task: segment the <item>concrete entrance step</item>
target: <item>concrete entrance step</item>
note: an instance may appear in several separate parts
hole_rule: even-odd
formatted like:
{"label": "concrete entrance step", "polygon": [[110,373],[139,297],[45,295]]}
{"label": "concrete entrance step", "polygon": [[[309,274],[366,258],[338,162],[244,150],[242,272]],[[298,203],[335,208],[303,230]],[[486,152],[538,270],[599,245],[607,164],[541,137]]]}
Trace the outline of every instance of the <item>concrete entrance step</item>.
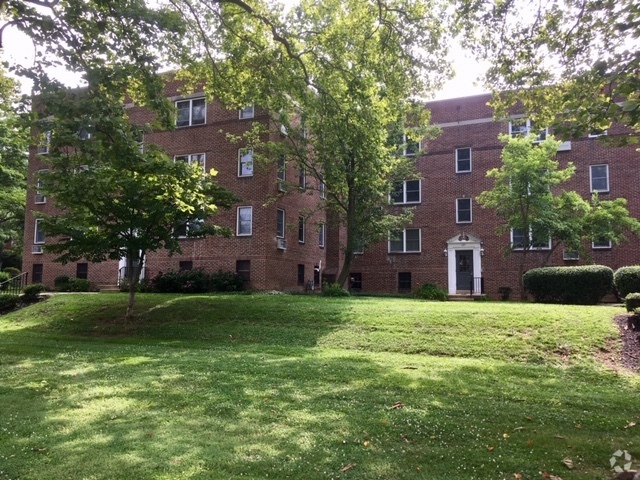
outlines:
{"label": "concrete entrance step", "polygon": [[120,291],[118,285],[100,284],[96,286],[100,292],[118,292]]}
{"label": "concrete entrance step", "polygon": [[451,301],[474,301],[475,299],[484,297],[486,295],[480,294],[476,294],[470,295],[469,293],[463,294],[457,293],[452,295],[448,295],[448,299]]}

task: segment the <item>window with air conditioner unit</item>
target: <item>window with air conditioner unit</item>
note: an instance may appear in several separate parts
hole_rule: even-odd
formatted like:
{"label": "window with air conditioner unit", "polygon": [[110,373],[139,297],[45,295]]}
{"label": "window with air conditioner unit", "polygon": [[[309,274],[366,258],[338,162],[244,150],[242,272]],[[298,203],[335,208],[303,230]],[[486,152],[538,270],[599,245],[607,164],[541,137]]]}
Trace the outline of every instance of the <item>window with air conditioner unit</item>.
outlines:
{"label": "window with air conditioner unit", "polygon": [[564,250],[563,253],[563,260],[568,261],[575,261],[579,260],[580,256],[579,257],[579,252],[574,250]]}
{"label": "window with air conditioner unit", "polygon": [[255,113],[253,105],[249,105],[239,110],[239,119],[249,119],[254,118]]}
{"label": "window with air conditioner unit", "polygon": [[287,241],[283,238],[277,238],[277,248],[281,250],[286,250],[287,248]]}
{"label": "window with air conditioner unit", "polygon": [[46,204],[46,197],[41,191],[44,185],[44,180],[43,176],[49,171],[46,169],[37,171],[37,180],[35,198],[34,197],[35,204]]}

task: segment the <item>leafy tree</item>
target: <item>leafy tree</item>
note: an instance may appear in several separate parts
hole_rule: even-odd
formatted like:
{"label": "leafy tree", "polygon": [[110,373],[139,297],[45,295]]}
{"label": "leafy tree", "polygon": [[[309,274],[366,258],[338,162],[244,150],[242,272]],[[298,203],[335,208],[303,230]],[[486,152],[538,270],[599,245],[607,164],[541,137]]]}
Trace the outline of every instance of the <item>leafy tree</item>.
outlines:
{"label": "leafy tree", "polygon": [[304,0],[285,15],[279,8],[260,1],[245,2],[240,0],[226,2],[173,0],[172,4],[188,19],[191,47],[196,53],[183,60],[190,66],[183,77],[198,82],[204,78],[207,92],[234,108],[254,104],[271,112],[271,134],[257,127],[245,138],[257,153],[256,161],[273,161],[283,155],[315,178],[315,188],[325,190],[324,206],[332,223],[345,227],[346,235],[342,246],[345,262],[336,282],[343,285],[348,277],[354,251],[386,237],[389,231],[400,229],[411,219],[411,211],[384,209],[395,181],[415,177],[412,159],[398,154],[408,145],[407,139],[415,141],[434,131],[427,128],[428,114],[423,107],[407,99],[427,97],[450,71],[444,59],[448,39],[446,3],[406,0]]}
{"label": "leafy tree", "polygon": [[29,142],[28,130],[21,125],[15,110],[15,106],[17,99],[17,83],[6,75],[5,70],[0,70],[0,189],[2,193],[0,197],[0,254],[6,241],[10,239],[17,241],[22,238],[24,223],[26,188],[27,154]]}
{"label": "leafy tree", "polygon": [[556,191],[575,174],[575,167],[570,163],[562,170],[555,158],[559,143],[550,137],[537,145],[533,136],[523,137],[512,137],[502,134],[501,139],[505,144],[502,153],[502,166],[488,171],[487,176],[494,179],[494,188],[483,192],[476,199],[485,208],[491,208],[502,221],[497,233],[504,233],[514,230],[520,233],[518,240],[509,245],[507,253],[517,250],[522,251],[519,266],[519,285],[522,299],[526,298],[522,278],[529,251],[543,245],[550,248],[542,262],[544,267],[555,249],[561,245],[585,254],[584,242],[593,240],[604,239],[617,243],[624,239],[624,232],[630,231],[636,234],[640,233],[640,223],[629,215],[624,198],[601,202],[595,194],[590,203],[573,191]]}
{"label": "leafy tree", "polygon": [[142,265],[147,253],[162,249],[171,253],[181,251],[175,230],[186,225],[186,235],[230,234],[229,230],[202,222],[217,211],[218,207],[230,207],[235,198],[216,184],[214,171],[205,173],[200,167],[174,161],[156,147],[140,143],[140,127],[129,123],[120,98],[109,98],[102,92],[96,95],[90,91],[64,92],[40,98],[46,112],[55,111],[56,115],[40,125],[52,132],[49,154],[45,157],[50,169],[43,179],[43,192],[54,200],[59,213],[44,216],[44,232],[58,241],[46,245],[45,250],[58,254],[57,260],[61,262],[76,261],[82,258],[95,262],[127,258],[129,294],[127,318],[131,317],[140,270],[136,265]]}
{"label": "leafy tree", "polygon": [[527,114],[539,124],[553,127],[556,134],[565,137],[578,137],[595,130],[605,130],[614,122],[619,122],[633,129],[634,133],[616,138],[620,143],[637,142],[640,125],[640,78],[637,73],[640,66],[640,6],[636,0],[605,1],[595,0],[562,0],[551,2],[531,2],[523,0],[493,3],[480,0],[463,0],[459,13],[467,28],[466,41],[478,55],[491,63],[485,82],[496,92],[492,103],[497,109],[496,116],[502,116],[515,102],[521,102]]}
{"label": "leafy tree", "polygon": [[[183,34],[183,24],[176,14],[161,8],[149,8],[142,0],[92,1],[69,0],[64,2],[38,0],[29,2],[4,2],[12,25],[24,31],[35,43],[39,62],[33,69],[16,68],[18,73],[32,80],[37,100],[33,110],[32,126],[40,135],[40,141],[45,141],[45,132],[51,132],[48,155],[42,156],[50,165],[49,173],[44,178],[43,192],[53,199],[60,212],[44,216],[44,229],[49,238],[46,249],[59,255],[56,260],[64,262],[85,258],[94,261],[127,257],[129,264],[129,301],[126,317],[132,316],[140,269],[133,266],[142,264],[147,253],[160,249],[176,252],[180,247],[174,233],[175,228],[190,224],[189,235],[226,234],[228,230],[201,223],[215,213],[217,207],[229,207],[234,198],[214,182],[214,175],[172,160],[152,145],[140,145],[143,132],[174,127],[174,108],[164,96],[164,81],[158,73],[165,53],[182,46],[174,40]],[[88,86],[72,92],[50,77],[47,68],[60,64],[73,72],[80,73]],[[155,112],[154,121],[137,127],[129,122],[127,104],[132,102]]]}

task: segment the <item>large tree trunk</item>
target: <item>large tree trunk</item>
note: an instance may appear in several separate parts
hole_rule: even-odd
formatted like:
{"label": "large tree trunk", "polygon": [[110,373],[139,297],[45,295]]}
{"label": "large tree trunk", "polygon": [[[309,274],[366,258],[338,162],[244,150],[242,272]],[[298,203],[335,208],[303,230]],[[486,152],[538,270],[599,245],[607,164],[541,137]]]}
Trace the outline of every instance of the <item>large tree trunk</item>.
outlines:
{"label": "large tree trunk", "polygon": [[[129,287],[127,311],[126,309],[125,320],[128,321],[132,319],[134,314],[134,310],[135,296],[144,260],[144,252],[136,252],[135,258],[129,254],[127,258],[128,277]],[[137,268],[134,264],[137,259],[138,263]]]}
{"label": "large tree trunk", "polygon": [[525,265],[527,257],[527,250],[525,249],[522,254],[521,259],[519,266],[518,273],[518,280],[520,292],[520,301],[527,301],[527,295],[524,286],[524,282],[523,278]]}

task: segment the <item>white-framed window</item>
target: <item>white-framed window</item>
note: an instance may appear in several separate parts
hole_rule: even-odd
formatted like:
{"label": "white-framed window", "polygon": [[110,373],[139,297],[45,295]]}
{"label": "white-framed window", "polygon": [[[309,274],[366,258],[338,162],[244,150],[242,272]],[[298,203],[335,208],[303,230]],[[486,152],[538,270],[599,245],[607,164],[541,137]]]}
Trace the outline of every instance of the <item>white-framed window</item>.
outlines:
{"label": "white-framed window", "polygon": [[78,138],[81,140],[87,140],[91,138],[92,134],[88,127],[81,127],[78,131]]}
{"label": "white-framed window", "polygon": [[44,143],[38,145],[37,149],[37,153],[41,155],[46,154],[48,154],[50,150],[51,136],[52,135],[51,131],[47,131],[45,132],[44,133]]}
{"label": "white-framed window", "polygon": [[325,246],[325,226],[324,222],[319,224],[318,233],[318,244],[320,248],[324,248]]}
{"label": "white-framed window", "polygon": [[513,228],[511,231],[511,245],[513,250],[523,250],[525,245],[525,240],[528,240],[530,244],[530,250],[547,250],[551,248],[551,239],[547,236],[538,232],[533,228],[529,230],[527,236],[525,236],[525,229]]}
{"label": "white-framed window", "polygon": [[252,235],[252,206],[241,206],[237,208],[237,236],[248,236]]}
{"label": "white-framed window", "polygon": [[175,105],[177,110],[176,127],[183,127],[206,124],[206,103],[204,98],[195,98],[193,99],[179,100],[175,102]]}
{"label": "white-framed window", "polygon": [[592,241],[592,249],[596,250],[601,249],[610,249],[612,248],[612,244],[611,240],[604,238],[600,238]]}
{"label": "white-framed window", "polygon": [[325,185],[323,174],[319,174],[319,180],[318,178],[319,184],[319,194],[321,199],[325,199],[326,197],[326,183]]}
{"label": "white-framed window", "polygon": [[41,191],[44,185],[44,176],[48,170],[43,168],[42,170],[38,170],[37,175],[37,179],[35,196],[34,200],[36,204],[46,204],[46,197]]}
{"label": "white-framed window", "polygon": [[416,156],[419,151],[420,146],[418,141],[413,140],[409,139],[406,134],[403,137],[403,156]]}
{"label": "white-framed window", "polygon": [[305,227],[306,221],[304,216],[300,215],[299,217],[298,226],[298,241],[301,245],[305,243]]}
{"label": "white-framed window", "polygon": [[283,154],[278,158],[277,165],[277,178],[280,182],[284,182],[286,179],[286,158]]}
{"label": "white-framed window", "polygon": [[602,165],[590,165],[590,188],[591,192],[609,192],[609,167],[607,163]]}
{"label": "white-framed window", "polygon": [[299,171],[299,186],[300,190],[305,190],[306,188],[306,171],[304,167],[301,167]]}
{"label": "white-framed window", "polygon": [[253,149],[240,149],[238,152],[238,176],[241,177],[253,176]]}
{"label": "white-framed window", "polygon": [[548,129],[546,128],[540,129],[535,127],[535,122],[527,118],[521,118],[523,119],[513,120],[509,122],[509,132],[512,137],[523,136],[527,136],[532,134],[536,134],[535,142],[540,142],[546,140],[548,133]]}
{"label": "white-framed window", "polygon": [[199,231],[202,227],[204,222],[201,218],[189,221],[185,221],[177,226],[174,230],[174,236],[181,238],[186,238],[190,232],[195,232]]}
{"label": "white-framed window", "polygon": [[186,155],[178,155],[174,156],[174,162],[183,162],[189,165],[196,165],[201,168],[204,173],[205,169],[205,154],[190,154]]}
{"label": "white-framed window", "polygon": [[42,227],[42,225],[43,219],[36,219],[35,221],[34,234],[34,244],[40,245],[45,244],[45,240],[46,238],[45,233]]}
{"label": "white-framed window", "polygon": [[470,147],[463,148],[456,148],[456,173],[464,173],[471,172],[472,168],[472,151]]}
{"label": "white-framed window", "polygon": [[285,214],[285,210],[281,209],[277,209],[276,233],[277,238],[284,238],[285,236],[285,222],[286,218]]}
{"label": "white-framed window", "polygon": [[253,105],[249,105],[239,110],[239,119],[247,119],[254,118],[254,114],[255,114]]}
{"label": "white-framed window", "polygon": [[457,198],[456,201],[456,223],[472,223],[472,203],[471,198]]}
{"label": "white-framed window", "polygon": [[588,138],[597,138],[602,136],[606,136],[608,135],[608,131],[607,129],[603,129],[593,128],[588,135]]}
{"label": "white-framed window", "polygon": [[421,228],[408,228],[401,231],[391,232],[389,238],[388,249],[389,253],[417,253],[421,252]]}
{"label": "white-framed window", "polygon": [[390,197],[390,201],[394,204],[421,203],[421,180],[406,180],[408,181],[399,182],[394,185],[394,189]]}

